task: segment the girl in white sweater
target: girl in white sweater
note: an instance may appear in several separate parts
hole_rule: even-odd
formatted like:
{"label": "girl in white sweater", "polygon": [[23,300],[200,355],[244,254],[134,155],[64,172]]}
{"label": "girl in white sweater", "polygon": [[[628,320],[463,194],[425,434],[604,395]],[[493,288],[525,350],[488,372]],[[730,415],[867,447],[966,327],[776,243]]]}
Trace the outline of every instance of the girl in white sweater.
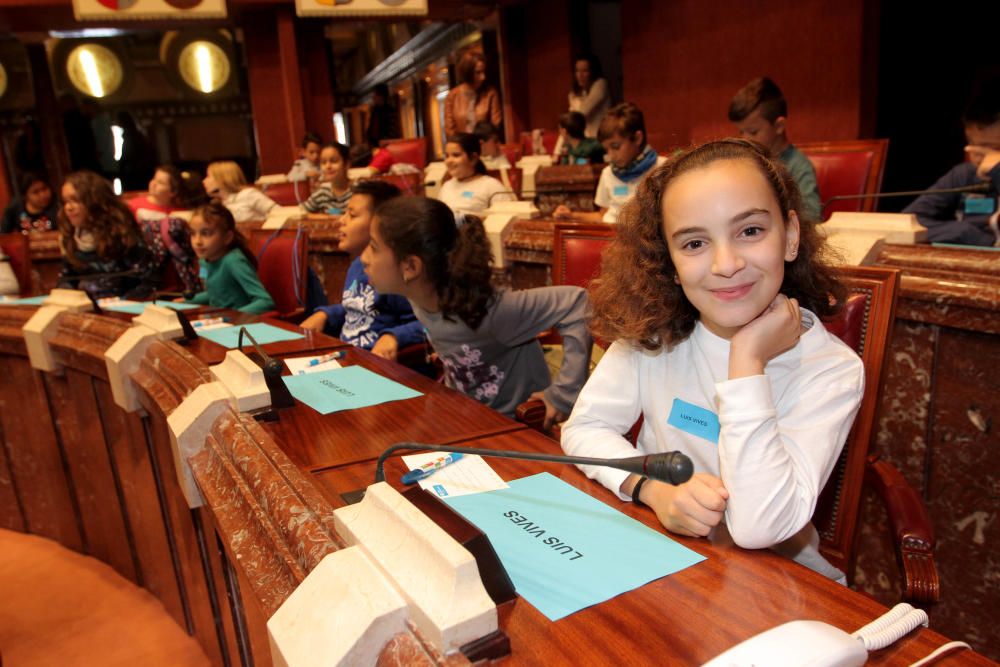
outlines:
{"label": "girl in white sweater", "polygon": [[594,335],[614,342],[585,387],[562,433],[562,447],[572,455],[611,457],[635,456],[632,445],[623,436],[642,415],[645,419],[636,445],[642,454],[677,449],[692,457],[696,473],[690,481],[676,487],[605,468],[584,467],[584,471],[623,498],[651,507],[668,531],[702,537],[723,523],[736,544],[748,548],[772,548],[837,580],[843,576],[817,553],[818,536],[809,519],[848,434],[863,393],[863,367],[856,354],[825,329],[820,319],[834,313],[846,294],[821,256],[822,242],[813,225],[799,218],[799,192],[787,171],[754,142],[732,139],[702,145],[658,168],[645,180],[619,220],[618,235],[603,261],[603,272],[592,288]]}

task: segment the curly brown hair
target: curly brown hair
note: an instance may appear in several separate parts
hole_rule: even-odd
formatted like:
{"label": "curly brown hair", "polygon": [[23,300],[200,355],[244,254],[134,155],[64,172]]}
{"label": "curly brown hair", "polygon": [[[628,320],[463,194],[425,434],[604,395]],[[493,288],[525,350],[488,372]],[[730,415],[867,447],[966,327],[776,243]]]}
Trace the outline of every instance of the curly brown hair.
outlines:
{"label": "curly brown hair", "polygon": [[[782,219],[787,223],[790,211],[799,210],[801,198],[796,183],[781,163],[770,158],[765,148],[755,142],[739,139],[723,139],[692,148],[657,168],[641,183],[634,198],[624,207],[618,219],[616,237],[604,255],[601,274],[590,286],[590,297],[594,314],[591,325],[594,335],[607,340],[623,340],[650,350],[679,343],[691,334],[700,315],[675,280],[676,272],[663,231],[662,199],[673,179],[684,173],[706,167],[717,160],[746,160],[758,168],[771,188],[780,207]],[[847,294],[831,267],[832,255],[813,223],[799,216],[800,236],[797,257],[787,262],[780,291],[824,319],[837,313]]]}
{"label": "curly brown hair", "polygon": [[[120,256],[135,245],[143,243],[141,233],[130,209],[114,193],[111,183],[94,172],[84,170],[70,173],[64,182],[73,187],[86,212],[84,228],[94,236],[98,256],[104,259]],[[71,265],[80,266],[86,264],[77,257],[77,247],[73,227],[66,216],[63,206],[58,212],[57,221],[60,234],[60,247],[65,258]]]}
{"label": "curly brown hair", "polygon": [[478,328],[487,314],[495,295],[492,283],[492,252],[482,221],[475,216],[464,216],[464,223],[459,227],[451,209],[440,201],[423,197],[400,197],[387,201],[374,211],[378,221],[378,230],[386,245],[398,260],[412,255],[420,257],[424,265],[424,270],[438,296],[442,316],[453,321],[456,316],[473,330]]}

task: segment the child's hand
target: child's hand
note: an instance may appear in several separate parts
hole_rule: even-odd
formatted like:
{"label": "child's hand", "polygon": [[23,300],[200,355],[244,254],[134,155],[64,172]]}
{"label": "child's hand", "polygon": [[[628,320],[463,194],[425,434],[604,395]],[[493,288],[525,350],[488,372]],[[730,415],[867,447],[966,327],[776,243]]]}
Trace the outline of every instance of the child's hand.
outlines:
{"label": "child's hand", "polygon": [[529,399],[537,399],[542,401],[545,406],[545,414],[543,422],[543,430],[548,431],[556,424],[564,422],[568,418],[567,414],[561,411],[553,405],[545,395],[544,391],[539,391],[531,394]]}
{"label": "child's hand", "polygon": [[322,311],[318,310],[300,323],[299,326],[304,329],[320,333],[322,333],[327,321],[327,314]]}
{"label": "child's hand", "polygon": [[172,302],[179,303],[185,303],[186,299],[183,297],[177,297],[172,300]]}
{"label": "child's hand", "polygon": [[795,345],[801,336],[801,312],[797,301],[779,293],[763,313],[742,327],[733,337],[731,341],[729,365],[729,379],[733,379],[763,374],[767,362]]}
{"label": "child's hand", "polygon": [[704,537],[717,525],[722,521],[729,494],[721,479],[707,473],[697,473],[688,482],[675,486],[654,480],[647,481],[642,488],[642,501],[653,509],[662,525],[671,532],[684,535]]}
{"label": "child's hand", "polygon": [[553,217],[556,219],[567,220],[572,219],[573,215],[572,210],[568,206],[564,205],[560,205],[553,211]]}
{"label": "child's hand", "polygon": [[395,336],[387,333],[380,336],[372,348],[371,352],[377,356],[384,358],[391,361],[396,361],[398,352],[398,342]]}
{"label": "child's hand", "polygon": [[965,150],[973,161],[979,160],[977,168],[977,175],[984,180],[989,180],[989,174],[997,164],[1000,164],[1000,151],[986,146],[970,145],[966,145]]}

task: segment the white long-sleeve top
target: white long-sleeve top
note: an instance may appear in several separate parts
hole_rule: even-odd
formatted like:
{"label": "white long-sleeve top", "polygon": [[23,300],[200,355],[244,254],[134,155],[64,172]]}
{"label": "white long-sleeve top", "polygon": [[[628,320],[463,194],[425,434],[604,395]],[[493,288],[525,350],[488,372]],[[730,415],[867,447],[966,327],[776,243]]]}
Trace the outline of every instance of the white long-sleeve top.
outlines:
{"label": "white long-sleeve top", "polygon": [[[836,462],[852,424],[864,390],[864,370],[859,356],[824,328],[813,313],[803,310],[803,326],[808,328],[793,348],[768,362],[764,375],[728,380],[729,342],[711,333],[699,321],[690,337],[668,350],[648,351],[618,341],[611,346],[580,394],[576,406],[562,430],[562,448],[570,455],[613,458],[635,456],[637,450],[623,437],[642,414],[645,419],[636,445],[640,454],[679,450],[691,457],[695,471],[720,476],[729,494],[724,520],[735,543],[746,548],[772,548],[836,579],[839,573],[817,554],[818,537],[810,522],[819,495]],[[718,443],[667,423],[676,399],[708,410],[719,417]],[[581,466],[582,470],[625,500],[619,489],[629,473],[609,468]]]}
{"label": "white long-sleeve top", "polygon": [[237,223],[251,221],[262,221],[266,219],[269,212],[277,206],[276,202],[259,190],[253,187],[247,187],[225,197],[222,202],[232,213]]}

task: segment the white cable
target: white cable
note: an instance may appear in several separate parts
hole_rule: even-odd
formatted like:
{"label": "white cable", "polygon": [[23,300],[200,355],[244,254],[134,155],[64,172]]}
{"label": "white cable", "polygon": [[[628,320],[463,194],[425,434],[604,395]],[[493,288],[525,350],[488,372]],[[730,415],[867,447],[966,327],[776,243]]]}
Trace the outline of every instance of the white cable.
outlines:
{"label": "white cable", "polygon": [[943,645],[926,656],[917,662],[911,664],[910,667],[922,667],[933,663],[948,653],[961,648],[972,650],[972,647],[967,643],[959,641],[953,641]]}
{"label": "white cable", "polygon": [[[898,605],[892,611],[856,632],[852,636],[861,641],[868,651],[879,650],[892,644],[919,626],[928,626],[928,615],[922,610],[913,608],[908,605]],[[900,614],[900,607],[909,607],[909,610],[901,610],[905,613]]]}

